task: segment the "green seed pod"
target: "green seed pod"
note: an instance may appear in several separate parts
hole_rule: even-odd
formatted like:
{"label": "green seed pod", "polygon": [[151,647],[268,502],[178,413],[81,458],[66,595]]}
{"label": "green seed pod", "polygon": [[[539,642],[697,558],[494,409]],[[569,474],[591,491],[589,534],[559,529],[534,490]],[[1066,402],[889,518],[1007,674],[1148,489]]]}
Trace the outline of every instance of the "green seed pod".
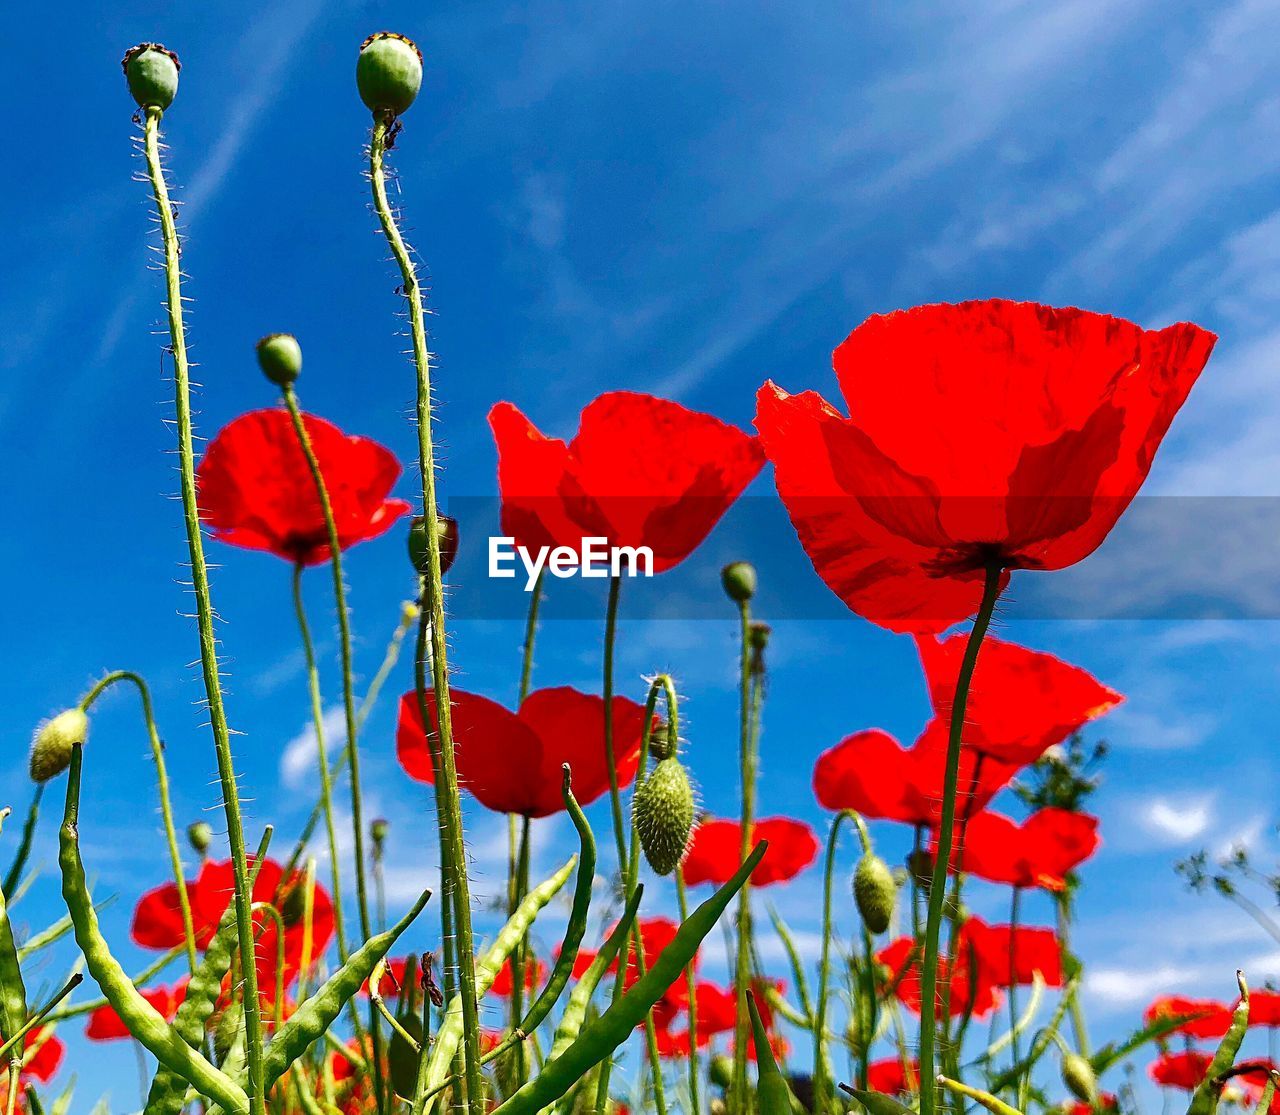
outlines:
{"label": "green seed pod", "polygon": [[[413,1100],[421,1055],[411,1046],[399,1032],[392,1032],[388,1056],[391,1084],[397,1095],[406,1100]],[[423,1035],[421,1017],[413,1013],[399,1020],[406,1032],[420,1044]]]}
{"label": "green seed pod", "polygon": [[122,67],[126,77],[130,92],[140,108],[156,107],[164,111],[170,106],[176,95],[181,67],[177,54],[158,43],[141,43],[129,49],[122,59]]}
{"label": "green seed pod", "polygon": [[244,1014],[239,1005],[235,1004],[221,1012],[215,1025],[213,1039],[215,1059],[220,1066],[224,1062],[238,1038],[244,1025]]}
{"label": "green seed pod", "polygon": [[664,876],[672,874],[685,855],[692,830],[695,811],[694,794],[687,773],[677,757],[673,756],[659,762],[634,792],[632,805],[634,821],[644,855],[651,868],[658,874]]}
{"label": "green seed pod", "polygon": [[719,1088],[728,1088],[732,1082],[733,1070],[733,1061],[728,1055],[718,1054],[711,1058],[708,1071],[711,1082]]}
{"label": "green seed pod", "polygon": [[284,926],[290,927],[301,924],[306,914],[307,896],[307,887],[301,879],[296,879],[287,885],[278,898],[277,905]]}
{"label": "green seed pod", "polygon": [[423,64],[421,52],[413,41],[401,35],[389,32],[381,32],[370,36],[362,45],[358,59],[356,76],[359,94],[368,108],[376,115],[398,116],[409,108],[417,96],[422,82]]}
{"label": "green seed pod", "polygon": [[[408,540],[408,549],[411,561],[418,573],[424,577],[428,575],[428,538],[426,532],[425,517],[416,515],[410,525]],[[449,516],[441,515],[437,518],[440,553],[441,575],[447,574],[457,555],[459,535],[457,521]]]}
{"label": "green seed pod", "polygon": [[30,752],[29,767],[30,776],[34,782],[45,783],[66,770],[71,761],[74,746],[86,742],[89,724],[87,716],[83,709],[76,707],[64,711],[41,724],[34,735]]}
{"label": "green seed pod", "polygon": [[897,888],[892,872],[884,860],[873,852],[867,852],[858,862],[853,877],[853,892],[857,908],[868,930],[875,936],[888,930],[896,901]]}
{"label": "green seed pod", "polygon": [[213,837],[213,830],[211,825],[204,821],[199,821],[188,826],[187,831],[188,840],[193,850],[201,856],[205,855],[212,843]]}
{"label": "green seed pod", "polygon": [[728,597],[735,602],[744,603],[752,599],[757,589],[757,576],[754,568],[749,562],[737,561],[724,566],[721,572],[722,585]]}
{"label": "green seed pod", "polygon": [[285,333],[267,335],[257,342],[256,349],[258,360],[262,371],[271,382],[282,387],[292,384],[297,379],[302,367],[302,353],[299,343],[293,335]]}
{"label": "green seed pod", "polygon": [[1083,1102],[1096,1105],[1098,1101],[1097,1082],[1095,1074],[1089,1060],[1076,1053],[1064,1053],[1061,1063],[1061,1079],[1072,1095]]}

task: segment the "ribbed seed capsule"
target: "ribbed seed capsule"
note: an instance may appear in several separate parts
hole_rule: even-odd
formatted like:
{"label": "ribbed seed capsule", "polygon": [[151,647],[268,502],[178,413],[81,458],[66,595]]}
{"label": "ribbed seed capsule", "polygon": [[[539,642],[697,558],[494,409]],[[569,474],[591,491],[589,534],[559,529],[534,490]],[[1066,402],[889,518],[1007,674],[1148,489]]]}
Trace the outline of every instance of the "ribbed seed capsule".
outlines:
{"label": "ribbed seed capsule", "polygon": [[659,762],[648,777],[636,790],[633,797],[633,817],[643,852],[651,868],[659,875],[668,875],[675,871],[686,852],[693,826],[695,807],[693,790],[687,773],[677,757],[671,756]]}
{"label": "ribbed seed capsule", "polygon": [[888,929],[896,902],[897,887],[891,870],[885,861],[873,852],[868,852],[858,861],[853,878],[853,893],[858,910],[868,930],[873,934],[881,934]]}
{"label": "ribbed seed capsule", "polygon": [[276,333],[264,337],[257,342],[256,351],[260,367],[266,377],[274,384],[283,387],[294,382],[300,374],[302,366],[302,352],[298,341],[293,335],[285,333]]}
{"label": "ribbed seed capsule", "polygon": [[74,745],[85,743],[89,725],[86,713],[79,706],[64,711],[41,724],[33,737],[29,760],[30,777],[37,783],[44,783],[66,770],[71,761]]}
{"label": "ribbed seed capsule", "polygon": [[1061,1074],[1064,1085],[1080,1101],[1096,1105],[1098,1097],[1096,1076],[1089,1061],[1078,1053],[1065,1053],[1062,1058]]}

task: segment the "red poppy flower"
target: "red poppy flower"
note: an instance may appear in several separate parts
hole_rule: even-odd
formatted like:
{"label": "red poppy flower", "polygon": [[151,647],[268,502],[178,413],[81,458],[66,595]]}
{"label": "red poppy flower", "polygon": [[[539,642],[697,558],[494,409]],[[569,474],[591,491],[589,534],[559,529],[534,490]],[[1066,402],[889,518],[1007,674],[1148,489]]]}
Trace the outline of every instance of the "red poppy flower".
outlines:
{"label": "red poppy flower", "polygon": [[697,1020],[700,1035],[705,1032],[709,1036],[734,1030],[736,1025],[736,996],[733,989],[726,989],[709,982],[699,982],[696,986],[696,998]]}
{"label": "red poppy flower", "polygon": [[[1066,1105],[1064,1115],[1095,1115],[1095,1106],[1085,1101],[1071,1101]],[[1114,1093],[1099,1093],[1098,1100],[1098,1109],[1104,1112],[1114,1112],[1119,1110],[1118,1098]]]}
{"label": "red poppy flower", "polygon": [[[295,563],[314,565],[329,560],[328,535],[314,482],[287,411],[267,408],[242,415],[223,429],[208,446],[197,473],[200,515],[219,540],[249,549],[267,551]],[[402,470],[392,452],[370,439],[347,435],[334,425],[310,414],[302,417],[326,484],[342,550],[382,534],[410,507],[405,501],[388,497]]]}
{"label": "red poppy flower", "polygon": [[[263,862],[251,893],[255,902],[273,902],[281,912],[285,926],[284,949],[286,986],[299,972],[306,928],[302,916],[301,890],[305,876],[296,870],[285,880],[282,866],[269,858]],[[197,947],[204,950],[213,938],[220,920],[235,894],[232,862],[205,860],[196,879],[187,883]],[[185,937],[176,884],[167,883],[145,894],[135,908],[131,932],[134,942],[145,948],[170,949],[185,943]],[[277,932],[274,921],[261,914],[254,916],[258,932],[255,944],[260,991],[267,1002],[273,1001],[277,958]],[[321,957],[334,931],[333,905],[326,891],[317,884],[313,893],[311,960]]]}
{"label": "red poppy flower", "polygon": [[[452,688],[451,705],[458,782],[489,810],[540,818],[563,811],[562,764],[570,763],[574,796],[583,806],[598,799],[610,786],[604,748],[604,699],[566,687],[540,689],[528,695],[517,714],[487,698]],[[433,768],[416,693],[410,691],[401,698],[397,731],[397,755],[404,770],[417,781],[434,782]],[[619,785],[629,785],[637,771],[644,712],[641,706],[623,697],[613,698],[614,749]],[[425,694],[435,733],[434,694]]]}
{"label": "red poppy flower", "polygon": [[1250,991],[1249,1018],[1249,1027],[1267,1027],[1280,1026],[1280,992],[1266,989]]}
{"label": "red poppy flower", "polygon": [[[1090,721],[1105,714],[1123,701],[1122,695],[1100,683],[1085,671],[1051,655],[988,636],[982,645],[965,710],[969,726],[963,739],[968,747],[1004,762],[1030,763]],[[936,717],[949,723],[967,635],[958,634],[942,640],[919,636],[916,641]]]}
{"label": "red poppy flower", "polygon": [[[132,1035],[112,1006],[104,1005],[91,1012],[85,1033],[88,1039],[94,1041],[106,1041],[126,1038]],[[171,987],[159,987],[142,991],[140,995],[167,1021],[172,1021],[185,997],[188,982],[184,979]]]}
{"label": "red poppy flower", "polygon": [[[768,850],[751,875],[752,886],[763,886],[792,879],[812,863],[819,849],[819,843],[811,828],[802,822],[783,817],[761,819],[752,826],[751,847],[760,841],[768,841]],[[740,853],[741,823],[733,820],[708,819],[699,823],[695,830],[683,867],[686,885],[706,883],[723,886],[741,866]]]}
{"label": "red poppy flower", "polygon": [[[488,993],[501,998],[509,998],[513,991],[513,983],[511,962],[508,958],[497,971]],[[531,957],[526,957],[523,973],[525,991],[530,992],[543,983],[547,974],[546,965]]]}
{"label": "red poppy flower", "polygon": [[[939,956],[939,983],[936,1010],[941,1011],[945,985],[950,985],[949,1011],[952,1017],[969,1013],[981,1018],[999,1003],[999,994],[981,963],[974,969],[967,950],[960,948],[954,966],[947,957]],[[902,1004],[915,1014],[920,1015],[923,1002],[920,975],[920,951],[910,937],[902,937],[876,953],[877,962],[887,969],[886,988],[894,988],[894,994]]]}
{"label": "red poppy flower", "polygon": [[1179,1053],[1165,1053],[1151,1065],[1149,1070],[1151,1078],[1158,1084],[1190,1091],[1194,1090],[1204,1078],[1209,1068],[1212,1058],[1210,1054],[1196,1050],[1187,1050]]}
{"label": "red poppy flower", "polygon": [[966,824],[964,849],[953,849],[952,867],[959,863],[965,872],[986,880],[1021,888],[1042,888],[1056,893],[1065,889],[1067,876],[1094,853],[1100,842],[1097,833],[1098,819],[1090,815],[1048,807],[1035,812],[1020,825],[1004,815],[987,810],[972,817]]}
{"label": "red poppy flower", "polygon": [[[636,919],[644,954],[646,972],[660,954],[672,943],[679,928],[677,923],[662,917]],[[688,1004],[687,980],[679,977],[667,990],[652,1010],[658,1029],[667,1029]],[[573,979],[580,979],[595,960],[598,952],[588,949],[580,949],[574,963]],[[634,946],[629,943],[627,968],[624,978],[624,989],[629,990],[640,978]],[[616,956],[605,971],[610,974],[616,973],[618,962]],[[696,972],[700,956],[695,952],[693,966]],[[611,926],[606,936],[616,927]]]}
{"label": "red poppy flower", "polygon": [[1187,323],[1152,332],[1107,315],[1000,300],[920,307],[867,319],[834,351],[833,364],[851,417],[847,418],[812,391],[792,397],[768,381],[758,393],[756,427],[775,470],[778,489],[807,554],[825,583],[855,612],[896,631],[940,631],[977,611],[986,564],[995,561],[1005,569],[1060,569],[1080,561],[1099,546],[1141,486],[1168,427],[1209,357],[1215,336]]}
{"label": "red poppy flower", "polygon": [[958,943],[958,952],[970,956],[993,986],[1004,987],[1032,984],[1037,973],[1048,987],[1059,987],[1063,985],[1060,943],[1054,929],[1023,926],[1012,927],[1006,924],[989,925],[977,917],[970,917],[962,926]]}
{"label": "red poppy flower", "polygon": [[[55,1034],[52,1027],[47,1025],[38,1027],[28,1032],[23,1039],[24,1061],[19,1078],[20,1082],[33,1080],[43,1083],[49,1082],[56,1073],[65,1055],[65,1045]],[[6,1072],[2,1078],[7,1087],[8,1076]]]}
{"label": "red poppy flower", "polygon": [[503,531],[529,550],[562,545],[580,553],[585,537],[604,537],[611,546],[650,547],[654,573],[668,570],[690,555],[761,469],[764,457],[756,438],[710,416],[649,395],[619,391],[600,395],[582,412],[579,430],[570,443],[543,435],[514,405],[503,401],[490,409],[489,420],[498,449]]}
{"label": "red poppy flower", "polygon": [[895,1057],[871,1063],[868,1067],[868,1086],[870,1090],[880,1094],[894,1096],[911,1094],[919,1089],[919,1068],[918,1061],[910,1061],[910,1076],[901,1058]]}
{"label": "red poppy flower", "polygon": [[[827,810],[853,809],[868,818],[893,820],[915,825],[936,826],[940,814],[944,780],[948,724],[934,718],[911,749],[903,748],[890,734],[876,728],[855,733],[821,754],[814,768],[813,787],[818,802]],[[962,749],[959,771],[959,815],[975,815],[1021,768],[1017,765],[977,757],[971,750]]]}
{"label": "red poppy flower", "polygon": [[[1187,1020],[1169,1032],[1195,1038],[1216,1039],[1226,1035],[1232,1021],[1232,1007],[1219,1001],[1207,999],[1195,999],[1179,996],[1163,996],[1153,1000],[1144,1013],[1144,1023],[1150,1025],[1158,1021],[1182,1018]],[[1251,994],[1250,1011],[1250,1020],[1253,1021],[1253,997]]]}

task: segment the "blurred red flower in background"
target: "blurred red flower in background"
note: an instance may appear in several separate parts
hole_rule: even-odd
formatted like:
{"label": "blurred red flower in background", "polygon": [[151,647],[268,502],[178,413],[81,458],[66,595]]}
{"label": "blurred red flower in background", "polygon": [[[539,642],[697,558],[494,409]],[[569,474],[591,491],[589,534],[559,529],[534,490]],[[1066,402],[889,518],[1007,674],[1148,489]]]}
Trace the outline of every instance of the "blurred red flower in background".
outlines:
{"label": "blurred red flower in background", "polygon": [[617,390],[597,397],[582,412],[579,430],[569,443],[545,436],[511,403],[501,401],[490,410],[489,420],[498,449],[503,531],[529,550],[563,545],[580,552],[584,537],[603,537],[613,546],[650,546],[655,574],[671,568],[690,555],[761,469],[765,458],[756,438],[713,417],[649,395]]}
{"label": "blurred red flower in background", "polygon": [[1248,1026],[1270,1027],[1280,1026],[1280,992],[1264,989],[1250,991],[1249,1015]]}
{"label": "blurred red flower in background", "polygon": [[890,1096],[901,1095],[913,1092],[918,1088],[919,1076],[919,1063],[913,1059],[910,1063],[910,1076],[900,1057],[895,1057],[873,1062],[868,1066],[868,1086],[871,1091]]}
{"label": "blurred red flower in background", "polygon": [[[971,1013],[981,1018],[1000,1002],[1000,997],[985,966],[980,961],[976,967],[971,962],[968,951],[961,947],[954,963],[940,954],[938,963],[939,981],[936,1014],[941,1015],[945,989],[949,983],[949,1014],[955,1016]],[[920,975],[920,950],[912,938],[903,936],[876,953],[876,961],[889,971],[882,985],[885,990],[892,988],[897,999],[913,1013],[921,1015],[923,1002]]]}
{"label": "blurred red flower in background", "polygon": [[[127,1038],[131,1036],[124,1022],[110,1005],[104,1005],[91,1012],[85,1032],[87,1038],[94,1041],[105,1041]],[[187,989],[187,980],[183,979],[171,987],[159,987],[141,990],[142,997],[167,1021],[172,1021],[185,997]]]}
{"label": "blurred red flower in background", "polygon": [[[295,564],[314,565],[330,560],[328,535],[314,481],[287,411],[266,408],[240,416],[218,433],[208,446],[197,471],[198,498],[201,518],[219,540],[245,548],[270,552]],[[406,501],[388,497],[402,470],[392,452],[370,439],[346,435],[336,426],[311,414],[302,416],[328,492],[342,550],[382,534],[411,507]]]}
{"label": "blurred red flower in background", "polygon": [[[55,1075],[63,1060],[66,1051],[64,1043],[56,1035],[51,1026],[43,1025],[30,1030],[23,1038],[24,1061],[19,1078],[20,1084],[30,1080],[46,1083]],[[0,1074],[0,1096],[7,1096],[8,1072]]]}
{"label": "blurred red flower in background", "polygon": [[[514,987],[511,961],[509,957],[498,970],[488,992],[498,997],[511,997]],[[525,957],[523,975],[524,990],[530,991],[542,984],[547,974],[546,965],[532,957]]]}
{"label": "blurred red flower in background", "polygon": [[[759,819],[752,827],[750,847],[761,841],[768,841],[768,850],[751,875],[752,886],[763,886],[792,879],[812,863],[819,849],[819,843],[811,828],[802,822],[784,817]],[[740,851],[741,825],[737,820],[707,819],[697,825],[683,866],[685,882],[690,886],[705,883],[723,886],[741,866]]]}
{"label": "blurred red flower in background", "polygon": [[989,811],[979,813],[966,822],[964,847],[953,849],[952,870],[959,864],[963,871],[989,881],[1021,888],[1040,888],[1058,893],[1066,887],[1066,876],[1095,852],[1100,842],[1097,832],[1099,820],[1091,815],[1048,807],[1036,811],[1020,824],[1001,814]]}
{"label": "blurred red flower in background", "polygon": [[1188,1050],[1178,1053],[1165,1053],[1150,1066],[1149,1072],[1151,1077],[1157,1084],[1192,1091],[1197,1087],[1206,1074],[1212,1059],[1210,1054],[1196,1050]]}
{"label": "blurred red flower in background", "polygon": [[1055,931],[1049,928],[1001,924],[989,925],[980,918],[970,916],[961,927],[957,948],[960,955],[973,957],[985,978],[998,988],[1032,984],[1037,972],[1048,987],[1061,987],[1063,983],[1061,946]]}
{"label": "blurred red flower in background", "polygon": [[756,427],[776,472],[777,487],[808,556],[822,579],[854,612],[896,631],[938,632],[976,612],[986,567],[1060,569],[1082,560],[1099,546],[1142,485],[1160,442],[1209,357],[1216,337],[1188,323],[1153,332],[1104,314],[995,299],[948,305],[928,305],[867,319],[836,349],[832,360],[849,415],[848,419],[811,390],[792,397],[769,381],[758,391]]}
{"label": "blurred red flower in background", "polygon": [[[539,818],[563,811],[562,763],[570,763],[573,794],[584,807],[599,798],[610,786],[604,746],[604,699],[567,687],[540,689],[528,695],[517,713],[492,700],[453,688],[450,697],[459,784],[490,810]],[[397,731],[397,756],[407,774],[418,781],[434,783],[434,771],[416,692],[410,691],[401,698]],[[614,749],[619,785],[629,785],[637,772],[644,708],[623,697],[613,698]],[[432,736],[436,733],[434,693],[424,695],[432,721]]]}
{"label": "blurred red flower in background", "polygon": [[[1232,1007],[1219,1001],[1207,999],[1195,999],[1179,996],[1160,996],[1149,1005],[1143,1015],[1144,1024],[1149,1025],[1164,1020],[1183,1018],[1187,1020],[1169,1032],[1196,1038],[1216,1039],[1226,1035],[1232,1020]],[[1251,994],[1250,1010],[1251,1022],[1253,1017],[1253,997]]]}

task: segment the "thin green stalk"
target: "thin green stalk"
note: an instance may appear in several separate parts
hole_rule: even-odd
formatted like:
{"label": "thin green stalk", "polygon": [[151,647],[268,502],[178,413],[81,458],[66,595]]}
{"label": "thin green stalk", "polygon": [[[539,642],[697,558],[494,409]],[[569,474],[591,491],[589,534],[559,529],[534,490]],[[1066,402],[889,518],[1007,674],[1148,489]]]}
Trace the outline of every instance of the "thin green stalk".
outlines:
{"label": "thin green stalk", "polygon": [[157,773],[157,781],[161,812],[175,884],[177,889],[189,970],[193,972],[198,962],[194,925],[190,902],[173,815],[164,745],[158,734],[149,688],[142,677],[134,672],[121,670],[110,673],[97,682],[81,702],[81,708],[86,712],[107,688],[117,682],[130,682],[138,691]]}
{"label": "thin green stalk", "polygon": [[828,993],[830,974],[830,950],[833,933],[832,918],[832,899],[835,857],[841,823],[848,819],[857,825],[865,848],[868,844],[865,827],[857,814],[850,810],[841,810],[834,819],[828,836],[824,872],[822,920],[822,941],[816,1004],[812,1018],[814,1050],[813,1092],[820,1111],[827,1092],[829,1076],[825,1045]]}
{"label": "thin green stalk", "polygon": [[[975,760],[969,788],[961,811],[958,836],[952,856],[956,864],[948,909],[950,926],[947,954],[952,971],[956,970],[961,924],[961,900],[964,876],[962,868],[969,821],[973,812],[972,807],[980,782],[985,756],[979,753]],[[951,997],[953,980],[947,979],[941,991],[941,1023],[944,1036],[942,1054],[946,1063],[945,1073],[955,1075],[959,1070],[958,1064],[960,1036],[953,1043],[951,1024]],[[973,1007],[972,988],[963,1018],[966,1026]],[[961,1102],[953,1095],[953,1103]]]}
{"label": "thin green stalk", "polygon": [[314,729],[316,736],[321,789],[321,808],[324,819],[331,863],[331,885],[333,889],[333,906],[335,937],[340,960],[344,964],[349,956],[344,924],[341,882],[341,869],[332,802],[332,789],[323,720],[323,709],[318,670],[302,590],[303,565],[299,563],[294,566],[292,581],[292,596],[305,658],[308,686]]}
{"label": "thin green stalk", "polygon": [[[754,820],[756,765],[752,727],[754,692],[751,664],[749,602],[739,602],[740,626],[740,727],[739,754],[741,805],[739,862],[744,862],[752,846],[751,833]],[[737,940],[735,967],[735,1009],[734,1054],[730,1109],[746,1115],[750,1108],[747,1068],[747,1038],[749,1027],[747,992],[750,982],[750,878],[739,891],[736,920]]]}
{"label": "thin green stalk", "polygon": [[[1069,1014],[1071,1019],[1076,1051],[1087,1059],[1091,1054],[1091,1044],[1082,1004],[1080,999],[1078,982],[1073,984],[1068,993],[1069,1001]],[[1069,892],[1063,892],[1057,896],[1057,929],[1060,946],[1064,956],[1070,954],[1070,904]]]}
{"label": "thin green stalk", "polygon": [[164,111],[154,106],[145,109],[144,146],[149,178],[162,231],[167,310],[173,360],[181,490],[200,641],[202,671],[217,759],[234,876],[236,917],[244,983],[249,1094],[252,1115],[264,1115],[266,1108],[263,1081],[263,1044],[254,953],[250,889],[239,796],[222,693],[208,577],[196,495],[189,369],[182,311],[181,270],[178,235],[160,157],[159,126]]}
{"label": "thin green stalk", "polygon": [[[603,654],[604,748],[610,783],[610,801],[620,874],[626,871],[627,855],[623,814],[614,745],[613,701],[614,683],[614,658],[621,578],[615,574],[610,580],[606,613]],[[635,882],[624,877],[624,900],[629,894]]]}
{"label": "thin green stalk", "polygon": [[421,289],[414,264],[393,215],[386,193],[384,161],[390,119],[382,114],[375,120],[370,143],[370,173],[375,209],[402,276],[403,291],[408,302],[417,385],[417,421],[424,516],[428,529],[427,607],[420,622],[430,624],[433,682],[438,720],[445,809],[441,819],[443,851],[455,907],[456,963],[464,1026],[463,1041],[468,1103],[473,1115],[481,1115],[485,1104],[481,1078],[474,950],[461,809],[456,770],[450,708],[446,637],[439,534],[434,527],[439,518],[435,487],[430,368]]}
{"label": "thin green stalk", "polygon": [[1020,1059],[1018,1027],[1016,945],[1020,910],[1021,888],[1015,885],[1012,889],[1010,909],[1010,944],[1008,997],[1009,1001],[1010,1037],[1012,1063],[1015,1067]]}
{"label": "thin green stalk", "polygon": [[[686,969],[687,990],[689,1002],[687,1011],[690,1048],[689,1059],[689,1073],[690,1115],[699,1115],[700,1108],[699,1087],[700,1081],[698,1048],[697,987],[695,967],[691,962]],[[675,875],[677,896],[682,925],[689,917],[683,866],[678,864]]]}
{"label": "thin green stalk", "polygon": [[[524,990],[526,966],[527,934],[517,944],[510,959],[512,982],[511,1007],[511,1029],[518,1029],[524,1014]],[[530,819],[522,816],[517,871],[517,892],[522,901],[529,887],[531,843],[530,836]],[[515,1074],[518,1086],[523,1084],[527,1076],[527,1059],[525,1044],[521,1041],[515,1048]]]}
{"label": "thin green stalk", "polygon": [[988,629],[1000,588],[1001,567],[993,562],[986,570],[982,600],[966,646],[957,680],[950,725],[936,857],[930,887],[921,977],[922,999],[920,1034],[920,1115],[934,1115],[937,1106],[935,1058],[938,1019],[937,1013],[938,947],[953,841],[958,777],[964,721],[969,689],[982,641]]}

